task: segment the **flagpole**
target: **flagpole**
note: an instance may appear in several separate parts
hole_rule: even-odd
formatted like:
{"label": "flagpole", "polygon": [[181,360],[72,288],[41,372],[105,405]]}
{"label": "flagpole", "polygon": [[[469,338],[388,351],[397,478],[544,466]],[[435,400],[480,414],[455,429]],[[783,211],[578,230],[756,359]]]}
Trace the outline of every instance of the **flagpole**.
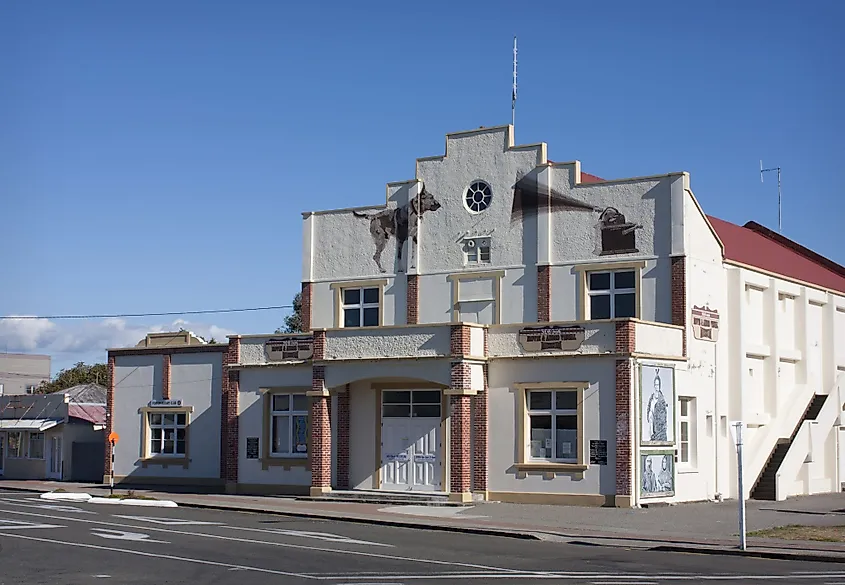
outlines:
{"label": "flagpole", "polygon": [[515,104],[517,97],[517,38],[518,37],[514,36],[513,55],[513,76],[512,99],[512,126],[515,126]]}

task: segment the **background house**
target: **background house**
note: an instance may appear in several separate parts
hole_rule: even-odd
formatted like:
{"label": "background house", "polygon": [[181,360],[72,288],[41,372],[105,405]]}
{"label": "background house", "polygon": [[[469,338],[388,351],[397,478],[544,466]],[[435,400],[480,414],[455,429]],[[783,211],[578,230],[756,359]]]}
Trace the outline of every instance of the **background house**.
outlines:
{"label": "background house", "polygon": [[0,397],[0,475],[8,479],[50,479],[80,481],[101,481],[103,476],[106,406],[106,387],[95,384],[84,384],[63,391],[45,395],[17,395]]}

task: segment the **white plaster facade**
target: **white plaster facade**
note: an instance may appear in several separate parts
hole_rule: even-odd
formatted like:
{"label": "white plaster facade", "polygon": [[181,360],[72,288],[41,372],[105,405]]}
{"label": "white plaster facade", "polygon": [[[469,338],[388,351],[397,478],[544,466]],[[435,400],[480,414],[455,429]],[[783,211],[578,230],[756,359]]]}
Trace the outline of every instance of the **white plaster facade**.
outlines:
{"label": "white plaster facade", "polygon": [[[471,499],[623,506],[737,497],[732,421],[745,421],[745,495],[778,498],[840,489],[843,459],[839,427],[845,367],[845,269],[759,227],[740,227],[706,217],[693,194],[687,172],[609,181],[582,173],[579,162],[553,163],[546,158],[546,144],[515,146],[509,125],[447,135],[445,155],[418,159],[414,180],[387,184],[385,206],[303,213],[303,335],[234,335],[229,342],[218,421],[225,421],[220,447],[220,479],[232,490],[321,494],[344,489],[434,491],[462,501]],[[773,248],[776,267],[736,260],[746,234]],[[485,198],[467,201],[467,192],[486,193]],[[283,346],[294,354],[268,357]]]}

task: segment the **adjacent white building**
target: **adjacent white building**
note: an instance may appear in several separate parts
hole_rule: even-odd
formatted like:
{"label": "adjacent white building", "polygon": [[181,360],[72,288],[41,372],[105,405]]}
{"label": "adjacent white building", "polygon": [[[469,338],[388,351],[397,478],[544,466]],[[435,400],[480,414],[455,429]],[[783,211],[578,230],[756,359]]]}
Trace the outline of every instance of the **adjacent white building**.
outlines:
{"label": "adjacent white building", "polygon": [[[624,506],[736,497],[735,454],[729,425],[744,420],[748,495],[767,499],[841,489],[839,421],[845,365],[845,268],[753,223],[741,227],[706,216],[692,192],[687,172],[607,181],[581,171],[580,162],[549,162],[545,144],[514,146],[510,125],[447,135],[445,155],[418,159],[413,180],[387,184],[385,205],[303,213],[303,318],[305,334],[231,336],[227,348],[147,347],[109,352],[115,367],[129,368],[139,390],[112,388],[110,411],[131,437],[122,452],[120,478],[211,482],[232,491],[325,494],[345,490],[414,491],[452,499]],[[196,371],[220,371],[192,389],[191,403],[167,404],[182,397],[177,382],[169,377],[167,399],[160,389],[179,351],[195,353]],[[152,453],[148,445],[154,408],[191,408],[179,430],[174,418],[173,445]],[[169,362],[146,380],[137,376],[159,358]],[[209,422],[195,430],[196,418]]]}

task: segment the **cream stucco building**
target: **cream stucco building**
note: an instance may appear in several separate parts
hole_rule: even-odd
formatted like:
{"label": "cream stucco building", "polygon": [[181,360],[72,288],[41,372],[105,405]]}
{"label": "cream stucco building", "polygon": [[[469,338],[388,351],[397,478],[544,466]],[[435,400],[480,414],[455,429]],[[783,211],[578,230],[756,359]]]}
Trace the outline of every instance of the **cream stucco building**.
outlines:
{"label": "cream stucco building", "polygon": [[754,223],[741,227],[706,216],[692,192],[687,172],[607,181],[581,171],[579,162],[549,162],[545,144],[515,146],[510,125],[449,134],[444,155],[417,160],[415,178],[386,186],[386,203],[372,207],[303,213],[303,333],[294,335],[239,335],[223,346],[195,343],[188,337],[111,351],[110,425],[122,428],[119,480],[217,484],[231,491],[330,494],[345,490],[419,492],[454,499],[626,506],[738,496],[731,422],[744,421],[747,497],[776,498],[841,489],[840,418],[845,367],[845,269]]}

